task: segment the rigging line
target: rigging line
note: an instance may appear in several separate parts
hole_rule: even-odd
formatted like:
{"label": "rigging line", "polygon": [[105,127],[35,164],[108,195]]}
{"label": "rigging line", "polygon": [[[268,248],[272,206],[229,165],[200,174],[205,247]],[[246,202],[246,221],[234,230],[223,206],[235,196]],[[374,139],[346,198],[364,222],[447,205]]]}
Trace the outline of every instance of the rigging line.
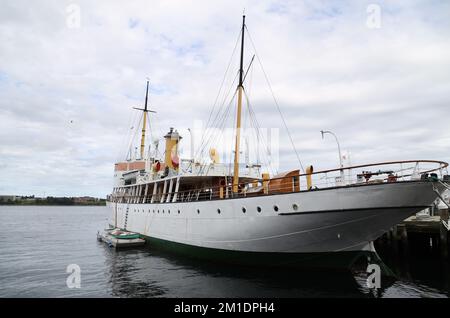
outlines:
{"label": "rigging line", "polygon": [[[252,67],[250,70],[250,76],[248,90],[247,89],[248,95],[248,99],[250,102],[252,92],[253,84],[253,80],[254,68],[252,63]],[[256,153],[257,155],[256,160],[257,164],[260,164],[260,156],[259,152],[260,140],[258,135],[257,138],[257,148]]]}
{"label": "rigging line", "polygon": [[[203,154],[203,153],[206,148],[210,143],[210,140],[216,135],[214,135],[211,133],[207,139],[203,140],[202,145],[200,145],[197,149],[197,153],[199,154]],[[201,164],[205,163],[206,158],[201,157],[199,160],[199,161]],[[221,117],[225,117],[226,115],[226,109],[221,115]],[[200,167],[199,175],[202,171],[202,167]],[[220,125],[219,128],[220,130],[220,127],[223,125]],[[189,164],[192,165],[192,162]],[[227,108],[230,107],[229,105]],[[199,157],[198,154],[197,157]]]}
{"label": "rigging line", "polygon": [[116,155],[116,160],[117,162],[122,160],[121,157],[121,152],[123,151],[124,145],[125,147],[127,140],[127,136],[128,138],[130,131],[129,133],[131,121],[133,117],[133,112],[130,112],[128,120],[128,123],[126,127],[127,131],[127,134],[124,134],[122,137],[121,144],[120,142],[120,147],[117,152]]}
{"label": "rigging line", "polygon": [[227,67],[222,80],[219,90],[216,97],[212,108],[207,121],[206,127],[208,127],[210,122],[211,117],[217,104],[217,102],[219,98],[229,70],[239,42],[241,32],[240,31],[236,40],[235,45],[233,50]]}
{"label": "rigging line", "polygon": [[[209,143],[212,138],[212,134],[209,133],[217,122],[217,125],[220,121],[220,119],[218,123],[218,119],[221,118],[222,108],[224,107],[226,98],[228,98],[228,97],[231,92],[238,75],[238,73],[237,73],[223,102],[219,109],[219,110],[216,115],[213,122],[212,121],[211,127],[206,127],[206,131],[202,137],[201,143],[198,149],[204,150],[204,146],[205,148]],[[195,154],[196,156],[200,154],[198,150]],[[236,94],[236,91],[232,99],[233,100]]]}
{"label": "rigging line", "polygon": [[[260,164],[262,161],[262,164],[266,166],[266,170],[267,169],[272,173],[270,174],[274,175],[274,173],[271,162],[267,154],[266,154],[261,158],[260,159]],[[259,130],[258,124],[255,117],[253,115],[252,118],[252,126],[255,127],[255,134],[257,139],[262,140],[263,148],[266,144],[263,138],[261,138],[261,134]],[[268,148],[268,146],[265,147]]]}
{"label": "rigging line", "polygon": [[[147,158],[151,157],[151,152],[153,144],[153,138],[152,138],[154,134],[153,131],[153,120],[151,125],[150,122],[150,121],[154,119],[154,117],[153,115],[151,119],[150,116],[147,116],[147,121],[146,125],[148,126],[148,136],[150,137],[146,139],[150,142],[148,142],[147,149],[149,149],[148,147],[150,144],[150,150],[147,155]],[[146,131],[146,136],[147,134],[147,129]]]}
{"label": "rigging line", "polygon": [[[222,135],[222,132],[225,127],[226,123],[226,120],[228,117],[234,101],[236,94],[236,92],[233,96],[233,97],[228,104],[227,107],[225,111],[222,115],[222,119],[218,128],[218,132]],[[202,167],[200,171],[202,173],[203,173],[204,167]],[[203,158],[203,163],[207,164],[205,163],[206,159]],[[208,144],[204,146],[206,147]],[[204,150],[203,148],[202,151]]]}
{"label": "rigging line", "polygon": [[258,54],[255,46],[251,36],[249,30],[245,27],[247,31],[249,39],[252,44],[254,51],[255,49],[255,54],[257,58],[263,73],[266,81],[268,85],[278,111],[282,119],[282,121],[288,134],[291,144],[296,155],[298,161],[303,172],[305,172],[303,166],[296,148],[294,142],[287,125],[278,103],[267,75],[265,71],[260,58]]}
{"label": "rigging line", "polygon": [[[154,132],[155,136],[156,136],[158,132],[160,135],[164,135],[164,134],[159,124],[158,117],[159,113],[158,112],[152,113],[151,120],[148,120],[149,125],[151,121],[151,126],[149,126],[155,128],[151,131]],[[147,117],[150,118],[150,116]]]}
{"label": "rigging line", "polygon": [[[135,112],[134,118],[132,122],[133,127],[129,129],[134,131],[130,132],[129,133],[129,140],[127,144],[128,145],[126,149],[126,153],[125,158],[127,159],[128,154],[130,151],[131,145],[135,136],[137,129],[134,129],[137,127],[136,122],[137,119],[139,114],[138,112]],[[131,157],[130,158],[131,160]]]}
{"label": "rigging line", "polygon": [[[220,107],[214,118],[213,123],[212,121],[211,125],[206,127],[205,135],[208,136],[210,135],[208,130],[212,129],[216,123],[221,113],[226,101],[232,90],[236,81],[238,74],[237,72],[235,76],[235,77],[227,93],[224,97],[223,102],[222,102]],[[202,139],[202,142],[200,146],[202,146],[205,140],[204,136]]]}
{"label": "rigging line", "polygon": [[[252,89],[253,81],[253,69],[254,71],[253,63],[250,63],[245,77],[246,79],[248,74],[249,76],[249,85],[246,86],[247,102],[247,108],[249,119],[251,115],[250,113],[249,104]],[[257,145],[257,149],[255,150],[256,154],[256,163],[259,164],[259,150],[258,152],[259,146],[259,140],[257,134],[255,133]],[[256,55],[253,55],[252,60],[253,61],[255,56]],[[251,118],[250,121],[251,123]]]}
{"label": "rigging line", "polygon": [[[247,66],[246,71],[243,78],[243,82],[245,82],[246,79],[249,72],[252,68],[253,63],[255,55],[254,54],[251,60]],[[244,112],[244,122],[243,127],[246,127],[247,121],[247,117],[245,111]]]}
{"label": "rigging line", "polygon": [[[229,150],[230,155],[228,159],[229,160],[228,165],[228,175],[232,175],[233,166],[234,160],[233,151],[235,150],[233,142],[230,142],[230,152]],[[236,127],[237,117],[237,109],[238,108],[234,107],[232,126],[234,130],[234,127]],[[232,140],[235,140],[236,136],[235,137],[233,132],[232,136]]]}
{"label": "rigging line", "polygon": [[[251,128],[250,130],[251,134],[252,141],[255,140],[257,145],[256,149],[251,149],[255,151],[257,159],[259,157],[258,150],[259,139],[258,138],[258,129],[255,125],[251,116],[249,104],[247,99],[247,116],[248,116]],[[250,157],[250,149],[247,149],[248,154]],[[258,159],[256,163],[259,164]]]}
{"label": "rigging line", "polygon": [[[267,153],[269,153],[270,152],[268,143],[265,140],[261,133],[260,129],[261,127],[257,119],[256,115],[250,102],[247,94],[244,90],[244,93],[251,118],[253,121],[258,138],[266,149]],[[269,170],[273,175],[274,170],[272,168],[271,159],[270,161],[268,157],[265,157],[267,161],[266,160],[266,165]]]}
{"label": "rigging line", "polygon": [[[250,72],[249,77],[250,75],[249,81],[249,85],[247,87],[248,89],[247,90],[249,99],[250,101],[251,96],[253,81],[253,70],[254,72],[253,62],[252,65],[250,66],[252,66],[249,70]],[[254,59],[254,56],[253,57]]]}
{"label": "rigging line", "polygon": [[[226,113],[224,114],[224,118],[219,128],[221,138],[222,138],[223,141],[225,127],[228,121],[228,118],[230,118],[230,115],[231,109],[236,109],[233,107],[234,103],[236,94],[235,93],[232,99],[229,103],[227,107]],[[226,150],[224,147],[224,151]]]}
{"label": "rigging line", "polygon": [[[234,48],[230,57],[230,59],[223,77],[221,85],[216,97],[207,122],[204,135],[208,136],[209,134],[210,126],[210,122],[212,115],[213,114],[219,98],[220,96],[231,65],[241,36],[241,30],[240,30],[237,37]],[[224,97],[220,107],[223,107],[229,94],[229,91]],[[201,148],[204,142],[204,138],[203,135],[200,144],[200,148]],[[219,111],[216,115],[216,119],[219,113],[220,115],[220,109]],[[234,80],[233,79],[233,86],[235,79],[236,81],[237,74]],[[198,154],[198,151],[194,156],[195,158]],[[214,121],[215,123],[215,118]]]}
{"label": "rigging line", "polygon": [[[236,92],[233,96],[233,97],[228,104],[227,107],[222,115],[222,120],[220,121],[220,125],[218,126],[218,130],[219,134],[223,134],[221,133],[225,127],[226,123],[226,120],[229,116],[230,110],[232,107],[236,94]],[[202,150],[202,153],[208,145],[210,143],[206,144]],[[204,169],[202,166],[199,173],[203,173]],[[204,158],[202,158],[203,162],[202,163],[206,164],[206,159]]]}
{"label": "rigging line", "polygon": [[[221,114],[222,119],[220,124],[216,127],[216,132],[215,132],[211,130],[209,131],[211,132],[206,142],[199,148],[198,147],[198,152],[201,154],[203,154],[206,149],[210,144],[213,139],[216,139],[216,135],[220,136],[220,132],[222,128],[222,122],[225,121],[227,115],[227,111],[226,109],[222,115]],[[200,158],[201,162],[204,162],[205,160],[204,158]]]}
{"label": "rigging line", "polygon": [[[129,150],[131,149],[132,145],[136,138],[137,132],[138,134],[138,129],[134,129],[134,133],[130,141],[128,149]],[[142,113],[139,120],[137,127],[139,127],[143,117],[143,113]],[[135,159],[136,161],[136,158]]]}

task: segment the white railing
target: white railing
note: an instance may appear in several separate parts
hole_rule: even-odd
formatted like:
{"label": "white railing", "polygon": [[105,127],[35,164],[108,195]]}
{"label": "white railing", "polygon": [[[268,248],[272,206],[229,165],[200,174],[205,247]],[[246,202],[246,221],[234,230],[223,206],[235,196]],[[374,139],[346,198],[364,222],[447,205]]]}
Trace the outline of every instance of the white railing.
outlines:
{"label": "white railing", "polygon": [[[163,198],[176,198],[176,202],[184,202],[254,196],[305,191],[338,187],[360,186],[383,183],[420,181],[440,181],[448,185],[449,181],[446,162],[427,160],[412,160],[408,161],[397,161],[360,165],[314,172],[309,174],[301,174],[267,180],[255,179],[251,182],[239,184],[239,192],[233,193],[232,189],[231,178],[227,178],[229,182],[212,187],[180,190],[175,191],[175,187],[171,186],[169,191],[162,193],[153,191],[154,188],[144,191],[144,185],[139,185],[127,188],[119,188],[118,192],[112,194],[110,198],[113,202],[130,203],[150,203],[169,202]],[[161,182],[152,183],[152,187],[161,186]],[[181,184],[179,189],[184,189]],[[310,184],[307,180],[311,180]]]}

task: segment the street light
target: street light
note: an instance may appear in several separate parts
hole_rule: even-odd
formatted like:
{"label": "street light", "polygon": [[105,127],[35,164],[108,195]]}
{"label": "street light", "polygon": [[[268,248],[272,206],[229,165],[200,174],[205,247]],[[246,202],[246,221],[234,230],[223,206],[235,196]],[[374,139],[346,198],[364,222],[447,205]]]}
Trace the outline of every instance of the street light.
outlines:
{"label": "street light", "polygon": [[343,167],[342,156],[340,146],[337,136],[332,132],[330,131],[325,131],[321,130],[322,139],[324,139],[324,135],[326,134],[330,134],[333,135],[336,141],[338,147],[339,161],[341,170],[340,172],[342,180],[344,181],[344,174],[342,169],[344,166]]}

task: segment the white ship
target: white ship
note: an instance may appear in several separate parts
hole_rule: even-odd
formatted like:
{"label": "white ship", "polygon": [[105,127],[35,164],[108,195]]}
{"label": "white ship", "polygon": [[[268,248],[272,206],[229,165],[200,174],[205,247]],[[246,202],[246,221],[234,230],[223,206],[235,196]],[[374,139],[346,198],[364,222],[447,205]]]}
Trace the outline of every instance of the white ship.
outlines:
{"label": "white ship", "polygon": [[178,132],[172,128],[165,136],[165,147],[164,158],[156,158],[149,153],[145,154],[145,140],[148,112],[148,81],[144,108],[142,112],[143,120],[140,157],[115,164],[115,184],[112,193],[108,198],[108,205],[112,207],[111,223],[114,227],[137,233],[146,239],[152,247],[174,250],[188,255],[239,263],[279,265],[332,266],[346,266],[356,256],[366,252],[374,253],[373,241],[404,219],[432,205],[448,185],[447,163],[433,160],[414,160],[378,163],[345,167],[315,172],[310,165],[304,172],[299,169],[272,176],[262,172],[259,165],[240,164],[241,122],[242,97],[245,93],[243,60],[245,21],[244,15],[240,41],[241,45],[239,80],[236,91],[237,99],[234,159],[232,167],[219,162],[216,150],[210,149],[211,162],[203,163],[192,159],[183,161],[178,159],[178,151],[181,138]]}

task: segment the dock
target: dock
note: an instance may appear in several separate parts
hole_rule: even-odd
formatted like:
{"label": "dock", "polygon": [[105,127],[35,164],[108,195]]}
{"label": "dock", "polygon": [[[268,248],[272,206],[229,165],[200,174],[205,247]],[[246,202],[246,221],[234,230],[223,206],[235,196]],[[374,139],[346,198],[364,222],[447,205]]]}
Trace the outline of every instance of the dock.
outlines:
{"label": "dock", "polygon": [[[98,241],[106,243],[110,247],[117,249],[122,248],[128,248],[137,247],[145,245],[145,239],[140,238],[139,234],[135,233],[121,231],[118,229],[109,229],[101,233],[97,232],[97,237]],[[112,234],[116,232],[118,234]]]}
{"label": "dock", "polygon": [[448,258],[449,252],[449,234],[450,230],[449,215],[449,208],[430,211],[429,214],[419,213],[408,218],[392,228],[390,231],[381,238],[382,241],[392,245],[396,249],[400,246],[405,251],[415,247],[410,245],[410,237],[413,236],[420,237],[424,242],[430,246],[437,245],[443,258]]}

